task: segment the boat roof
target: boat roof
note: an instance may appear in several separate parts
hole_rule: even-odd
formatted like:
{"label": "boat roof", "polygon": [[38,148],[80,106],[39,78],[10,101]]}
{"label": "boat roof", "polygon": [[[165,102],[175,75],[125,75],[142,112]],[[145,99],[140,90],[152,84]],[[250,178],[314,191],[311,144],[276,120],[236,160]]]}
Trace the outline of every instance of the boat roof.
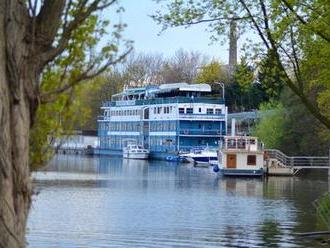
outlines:
{"label": "boat roof", "polygon": [[249,136],[224,136],[225,139],[253,139],[257,140],[258,138],[259,137]]}
{"label": "boat roof", "polygon": [[211,92],[211,86],[207,84],[203,83],[195,84],[190,84],[183,82],[179,83],[173,83],[163,84],[158,86],[156,85],[143,87],[135,88],[130,88],[124,89],[124,91],[120,93],[114,95],[112,96],[116,96],[139,95],[145,93],[146,95],[153,94],[171,92],[175,91],[188,92]]}
{"label": "boat roof", "polygon": [[211,92],[211,86],[207,84],[199,83],[201,84],[190,84],[182,82],[183,83],[175,83],[167,84],[163,84],[159,86],[159,90],[160,92],[165,91],[176,91],[174,90],[181,91],[190,91],[207,92]]}

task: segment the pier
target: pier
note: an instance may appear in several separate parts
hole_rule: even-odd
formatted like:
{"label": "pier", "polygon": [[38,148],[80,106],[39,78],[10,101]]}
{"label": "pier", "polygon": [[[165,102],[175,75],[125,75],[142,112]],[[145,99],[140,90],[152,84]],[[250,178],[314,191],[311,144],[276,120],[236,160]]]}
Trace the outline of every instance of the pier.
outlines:
{"label": "pier", "polygon": [[266,164],[268,171],[268,175],[284,175],[293,176],[300,172],[301,170],[306,169],[328,169],[328,174],[330,177],[330,151],[328,156],[288,156],[282,152],[278,150],[274,149],[265,149],[265,158]]}

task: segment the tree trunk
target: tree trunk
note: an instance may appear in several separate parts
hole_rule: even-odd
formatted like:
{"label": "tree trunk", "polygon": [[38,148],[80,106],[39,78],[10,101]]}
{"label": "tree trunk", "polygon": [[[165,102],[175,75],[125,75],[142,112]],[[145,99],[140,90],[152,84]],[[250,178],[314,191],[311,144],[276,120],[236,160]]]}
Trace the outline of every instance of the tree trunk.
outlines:
{"label": "tree trunk", "polygon": [[23,247],[26,245],[25,236],[25,231],[28,213],[31,201],[31,187],[29,167],[29,131],[34,111],[31,107],[31,89],[27,88],[35,78],[35,74],[31,67],[35,66],[29,59],[27,55],[28,51],[25,38],[26,30],[26,24],[24,18],[28,15],[24,11],[22,3],[16,3],[16,1],[4,0],[0,0],[0,125],[1,129],[0,142],[0,247]]}

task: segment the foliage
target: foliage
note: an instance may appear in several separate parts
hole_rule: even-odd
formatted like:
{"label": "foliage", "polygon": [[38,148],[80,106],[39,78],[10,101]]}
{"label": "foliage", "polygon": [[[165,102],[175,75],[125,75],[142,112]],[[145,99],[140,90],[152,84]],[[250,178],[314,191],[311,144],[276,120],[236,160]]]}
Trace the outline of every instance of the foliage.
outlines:
{"label": "foliage", "polygon": [[257,124],[254,131],[254,135],[259,136],[264,142],[268,148],[276,148],[281,150],[290,155],[318,155],[323,156],[328,154],[330,139],[330,135],[324,135],[325,130],[321,131],[322,127],[321,123],[316,120],[309,112],[306,112],[298,98],[291,92],[286,89],[284,89],[279,100],[276,104],[268,103],[261,106],[261,111],[269,111]]}
{"label": "foliage", "polygon": [[[154,20],[163,26],[163,29],[176,26],[188,26],[200,23],[206,23],[214,39],[221,37],[227,38],[228,31],[230,24],[233,20],[237,21],[241,33],[248,30],[248,32],[257,34],[260,39],[249,44],[249,52],[255,57],[260,59],[266,55],[270,56],[276,75],[280,76],[282,81],[300,100],[309,112],[326,127],[330,130],[330,118],[325,110],[327,102],[322,92],[318,92],[320,97],[315,103],[315,98],[310,98],[310,83],[315,78],[308,78],[312,75],[319,74],[317,70],[310,74],[306,74],[303,69],[306,55],[311,51],[308,47],[313,47],[313,41],[317,41],[315,45],[319,48],[318,41],[324,43],[324,49],[330,50],[330,33],[328,27],[330,20],[330,2],[326,0],[304,1],[303,2],[295,0],[291,1],[283,0],[261,0],[257,1],[247,0],[232,1],[230,0],[188,0],[174,1],[168,1],[161,11],[156,12],[153,16]],[[320,70],[326,64],[322,61],[313,60],[314,65]],[[274,90],[271,94],[278,97],[276,86]],[[321,78],[321,74],[315,76]]]}
{"label": "foliage", "polygon": [[255,80],[255,71],[253,67],[248,64],[244,58],[242,58],[240,63],[236,66],[233,74],[230,80],[225,84],[226,92],[226,103],[228,107],[230,112],[250,111],[258,109],[261,103],[269,101],[272,98],[266,92],[266,91],[262,84],[261,84]]}
{"label": "foliage", "polygon": [[254,82],[254,71],[252,67],[248,65],[248,64],[245,58],[243,57],[241,60],[240,64],[236,66],[233,76],[233,81],[237,82],[239,85],[242,92],[248,92],[251,86]]}
{"label": "foliage", "polygon": [[282,141],[285,137],[285,112],[284,108],[282,104],[277,102],[271,102],[267,103],[261,104],[260,111],[264,112],[264,116],[255,128],[254,134],[262,140],[267,148],[282,149]]}
{"label": "foliage", "polygon": [[[110,30],[109,27],[110,22],[99,15],[95,13],[87,17],[81,25],[74,29],[65,49],[54,61],[48,64],[43,73],[40,84],[40,94],[41,104],[37,111],[34,124],[30,135],[30,168],[37,169],[44,165],[50,159],[54,152],[53,146],[55,139],[69,134],[75,129],[86,126],[86,121],[90,119],[94,112],[93,99],[91,92],[96,91],[101,87],[105,80],[100,74],[106,72],[109,66],[116,63],[124,57],[124,56],[117,60],[115,58],[118,48],[115,41],[119,39],[123,26],[119,24],[114,25],[115,29],[111,35],[105,30]],[[107,36],[110,40],[100,50],[99,46],[98,42],[101,36]],[[76,6],[74,5],[66,7],[69,15],[75,15]],[[95,118],[92,119],[96,122]]]}
{"label": "foliage", "polygon": [[195,81],[199,83],[206,83],[223,82],[227,82],[228,80],[228,76],[224,67],[221,63],[216,61],[212,61],[201,68],[194,80]]}
{"label": "foliage", "polygon": [[186,51],[179,49],[174,55],[174,56],[169,59],[165,62],[161,72],[162,77],[164,83],[174,83],[183,82],[192,83],[196,77],[198,72],[198,69],[204,66],[206,63],[207,58],[200,53],[191,51]]}
{"label": "foliage", "polygon": [[261,86],[264,90],[268,97],[275,100],[279,100],[283,87],[285,84],[283,77],[284,77],[283,73],[281,73],[275,63],[274,55],[270,50],[261,60],[257,65],[258,66],[257,75],[257,79],[256,79]]}

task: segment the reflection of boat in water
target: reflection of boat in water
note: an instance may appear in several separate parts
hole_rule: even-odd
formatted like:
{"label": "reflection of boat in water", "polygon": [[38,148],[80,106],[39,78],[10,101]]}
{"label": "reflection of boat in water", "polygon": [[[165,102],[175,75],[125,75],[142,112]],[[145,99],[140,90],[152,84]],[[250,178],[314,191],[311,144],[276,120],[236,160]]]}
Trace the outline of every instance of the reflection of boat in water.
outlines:
{"label": "reflection of boat in water", "polygon": [[149,157],[149,150],[148,150],[143,147],[139,145],[131,144],[130,144],[123,148],[123,158],[136,159],[148,159]]}
{"label": "reflection of boat in water", "polygon": [[201,166],[206,167],[210,165],[218,164],[218,158],[217,151],[215,150],[210,150],[208,147],[204,149],[193,149],[191,152],[182,154],[179,156],[188,161],[193,163],[197,166]]}

